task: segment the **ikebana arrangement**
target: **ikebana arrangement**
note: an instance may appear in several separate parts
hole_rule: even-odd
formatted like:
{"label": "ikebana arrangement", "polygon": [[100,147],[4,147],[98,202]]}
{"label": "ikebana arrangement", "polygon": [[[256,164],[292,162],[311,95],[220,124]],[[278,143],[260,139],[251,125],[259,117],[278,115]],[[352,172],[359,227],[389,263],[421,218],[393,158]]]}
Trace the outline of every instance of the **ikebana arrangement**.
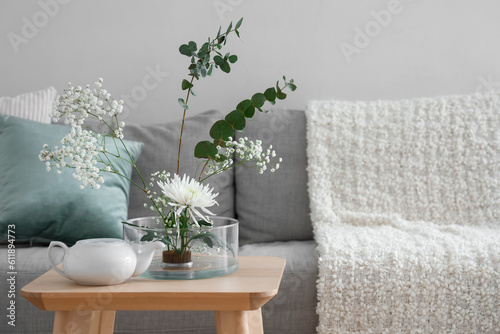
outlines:
{"label": "ikebana arrangement", "polygon": [[[281,160],[271,146],[263,149],[261,141],[245,138],[235,141],[235,132],[245,129],[247,119],[252,118],[256,112],[268,112],[263,108],[266,103],[273,105],[286,97],[285,88],[293,91],[297,88],[293,80],[287,80],[284,75],[281,86],[279,81],[273,86],[242,101],[222,119],[215,122],[209,129],[209,139],[198,142],[194,148],[194,156],[200,160],[200,168],[196,175],[187,175],[180,170],[181,151],[185,120],[189,105],[189,98],[196,95],[194,89],[196,81],[211,75],[215,69],[229,74],[232,65],[238,61],[237,55],[221,52],[231,34],[240,36],[239,29],[244,19],[240,19],[233,27],[232,21],[223,33],[220,27],[214,38],[210,38],[199,47],[193,40],[180,46],[179,52],[189,58],[188,78],[182,80],[181,88],[186,94],[184,98],[179,98],[178,102],[183,110],[177,158],[177,168],[175,172],[157,171],[147,178],[143,177],[127,148],[123,133],[125,123],[118,118],[123,110],[123,101],[113,99],[108,91],[103,88],[103,78],[98,79],[93,88],[69,85],[62,95],[58,96],[53,108],[53,117],[56,122],[62,118],[72,129],[61,141],[61,147],[44,145],[40,153],[40,160],[44,162],[48,171],[55,169],[59,174],[64,167],[73,169],[73,177],[81,182],[80,188],[90,187],[98,190],[108,172],[125,178],[145,193],[148,207],[159,217],[166,232],[159,236],[157,232],[144,234],[141,241],[160,240],[165,243],[164,262],[169,262],[169,254],[177,258],[173,262],[190,263],[190,251],[196,241],[202,241],[206,247],[228,247],[210,231],[213,224],[209,208],[218,204],[216,200],[217,194],[205,180],[240,165],[256,168],[261,173],[278,170]],[[134,182],[115,167],[116,160],[126,160],[139,175],[140,183]],[[89,128],[86,122],[90,119],[97,120],[107,129],[104,134],[97,133]]]}

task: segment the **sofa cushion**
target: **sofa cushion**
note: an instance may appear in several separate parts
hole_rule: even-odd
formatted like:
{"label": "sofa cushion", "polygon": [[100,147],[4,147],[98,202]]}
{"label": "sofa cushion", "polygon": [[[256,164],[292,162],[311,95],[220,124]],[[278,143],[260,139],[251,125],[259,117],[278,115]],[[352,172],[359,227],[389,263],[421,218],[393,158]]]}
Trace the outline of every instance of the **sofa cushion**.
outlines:
{"label": "sofa cushion", "polygon": [[312,229],[309,214],[309,203],[307,191],[306,154],[306,139],[305,116],[304,111],[282,110],[275,110],[266,114],[258,113],[254,116],[253,121],[248,124],[243,133],[237,132],[236,139],[247,137],[253,140],[258,139],[262,140],[264,148],[273,145],[277,155],[283,159],[279,169],[273,173],[267,171],[260,175],[257,171],[244,167],[237,167],[235,171],[236,198],[235,207],[237,217],[240,223],[240,244],[250,243],[312,239]]}
{"label": "sofa cushion", "polygon": [[[153,172],[166,170],[172,174],[176,172],[179,140],[181,120],[163,124],[147,125],[127,124],[124,129],[124,135],[126,139],[137,141],[144,144],[141,155],[137,162],[137,166],[143,177],[147,180]],[[194,147],[198,141],[210,139],[209,130],[211,125],[224,115],[217,111],[208,111],[203,113],[185,118],[181,157],[180,174],[186,174],[193,177],[201,171],[200,164],[201,160],[194,157]],[[220,193],[216,199],[219,205],[210,208],[211,212],[221,216],[234,217],[234,192],[233,169],[205,180],[204,184],[208,184],[215,189],[214,193]],[[150,209],[144,207],[146,196],[138,187],[132,187],[130,193],[129,218],[134,218],[155,215]],[[132,175],[132,181],[140,184],[141,179],[135,170]]]}
{"label": "sofa cushion", "polygon": [[58,93],[54,87],[49,87],[44,89],[19,95],[14,97],[0,97],[0,114],[14,116],[39,122],[49,124],[51,121],[52,103]]}
{"label": "sofa cushion", "polygon": [[[7,239],[8,225],[15,225],[15,242],[47,243],[54,239],[72,244],[81,239],[97,237],[122,237],[122,221],[127,218],[129,182],[123,178],[113,174],[106,174],[105,181],[99,190],[93,190],[88,187],[83,190],[79,189],[80,182],[74,179],[70,169],[66,169],[60,175],[54,172],[47,173],[45,165],[38,158],[44,143],[53,146],[60,145],[60,140],[69,132],[69,128],[60,125],[44,124],[15,117],[0,115],[0,239]],[[127,146],[136,160],[141,150],[142,144],[128,141]],[[115,164],[123,175],[131,175],[131,166],[127,163],[119,161]],[[113,151],[114,147],[109,146],[108,150]]]}
{"label": "sofa cushion", "polygon": [[315,334],[318,323],[318,316],[315,310],[317,302],[316,284],[318,276],[318,255],[316,250],[317,244],[312,240],[307,241],[295,241],[254,244],[246,244],[240,248],[240,256],[274,256],[286,258],[286,266],[278,293],[275,297],[263,306],[262,311],[265,333],[278,333]]}

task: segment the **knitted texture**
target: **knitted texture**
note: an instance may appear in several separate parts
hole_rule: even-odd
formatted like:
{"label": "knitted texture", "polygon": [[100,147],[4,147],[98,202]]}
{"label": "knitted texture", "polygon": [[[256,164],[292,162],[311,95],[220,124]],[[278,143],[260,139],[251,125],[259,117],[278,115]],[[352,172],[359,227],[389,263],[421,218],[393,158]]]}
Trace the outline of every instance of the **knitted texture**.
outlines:
{"label": "knitted texture", "polygon": [[500,96],[496,92],[470,95],[395,101],[356,102],[330,101],[311,101],[306,112],[307,123],[309,191],[312,221],[319,254],[318,307],[319,333],[500,333]]}

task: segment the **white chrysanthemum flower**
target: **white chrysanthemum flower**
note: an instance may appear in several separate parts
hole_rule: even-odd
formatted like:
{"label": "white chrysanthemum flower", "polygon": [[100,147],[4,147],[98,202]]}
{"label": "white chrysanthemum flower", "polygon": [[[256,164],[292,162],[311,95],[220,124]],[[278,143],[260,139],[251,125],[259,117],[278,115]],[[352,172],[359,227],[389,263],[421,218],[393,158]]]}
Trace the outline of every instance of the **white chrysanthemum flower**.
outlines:
{"label": "white chrysanthemum flower", "polygon": [[214,188],[210,188],[208,184],[204,185],[196,180],[191,178],[185,174],[182,178],[175,173],[173,178],[168,179],[164,182],[160,181],[157,182],[163,193],[170,201],[168,205],[177,208],[176,213],[179,216],[183,210],[187,209],[195,225],[199,226],[196,217],[208,222],[207,217],[202,214],[197,208],[209,215],[215,215],[207,209],[207,208],[218,204],[215,199],[218,195],[213,193]]}

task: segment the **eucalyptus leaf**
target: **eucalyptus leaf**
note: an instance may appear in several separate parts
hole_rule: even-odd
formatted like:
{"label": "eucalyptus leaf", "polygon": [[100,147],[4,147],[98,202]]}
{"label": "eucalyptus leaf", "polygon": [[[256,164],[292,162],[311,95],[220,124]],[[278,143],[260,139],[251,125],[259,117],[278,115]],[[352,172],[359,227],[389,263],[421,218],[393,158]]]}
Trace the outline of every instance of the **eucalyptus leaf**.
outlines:
{"label": "eucalyptus leaf", "polygon": [[188,45],[184,44],[179,47],[179,52],[184,55],[187,56],[191,57],[192,53],[191,50]]}
{"label": "eucalyptus leaf", "polygon": [[231,63],[235,63],[238,59],[237,55],[230,55],[228,58],[229,62]]}
{"label": "eucalyptus leaf", "polygon": [[220,66],[221,70],[226,73],[229,73],[231,69],[229,63],[226,61],[224,61]]}
{"label": "eucalyptus leaf", "polygon": [[286,94],[281,91],[280,90],[277,94],[277,98],[280,100],[284,100],[287,96],[287,94]]}
{"label": "eucalyptus leaf", "polygon": [[211,128],[210,130],[210,134],[211,138],[215,139],[219,139],[225,141],[229,140],[229,136],[234,138],[234,132],[233,127],[230,123],[225,120],[220,120],[216,122],[215,122]]}
{"label": "eucalyptus leaf", "polygon": [[201,141],[195,146],[194,155],[197,158],[213,158],[218,152],[217,148],[216,148],[215,144],[209,141]]}
{"label": "eucalyptus leaf", "polygon": [[197,45],[194,41],[190,41],[188,44],[188,45],[192,52],[195,52],[197,49]]}
{"label": "eucalyptus leaf", "polygon": [[231,21],[226,31],[226,35],[228,35],[231,31],[232,27],[232,23]]}
{"label": "eucalyptus leaf", "polygon": [[243,111],[245,117],[249,118],[253,117],[253,116],[255,112],[255,108],[251,100],[247,99],[242,101],[237,105],[237,109]]}
{"label": "eucalyptus leaf", "polygon": [[276,91],[275,89],[271,87],[272,88],[268,88],[264,93],[265,96],[268,101],[273,102],[276,100]]}
{"label": "eucalyptus leaf", "polygon": [[263,106],[266,100],[266,98],[264,94],[261,93],[257,93],[253,95],[251,99],[252,103],[255,107],[259,108]]}
{"label": "eucalyptus leaf", "polygon": [[183,107],[184,109],[188,109],[188,106],[184,100],[185,99],[179,98],[178,101],[182,108]]}
{"label": "eucalyptus leaf", "polygon": [[182,82],[182,90],[185,90],[193,87],[193,83],[192,85],[190,82],[185,79]]}
{"label": "eucalyptus leaf", "polygon": [[243,18],[240,18],[240,19],[235,26],[235,30],[239,28],[241,25],[243,21]]}
{"label": "eucalyptus leaf", "polygon": [[237,130],[242,130],[244,129],[246,124],[245,115],[243,111],[236,109],[229,113],[225,118],[225,120],[229,123]]}
{"label": "eucalyptus leaf", "polygon": [[215,64],[219,66],[220,66],[224,63],[224,59],[221,56],[217,55],[213,58]]}

